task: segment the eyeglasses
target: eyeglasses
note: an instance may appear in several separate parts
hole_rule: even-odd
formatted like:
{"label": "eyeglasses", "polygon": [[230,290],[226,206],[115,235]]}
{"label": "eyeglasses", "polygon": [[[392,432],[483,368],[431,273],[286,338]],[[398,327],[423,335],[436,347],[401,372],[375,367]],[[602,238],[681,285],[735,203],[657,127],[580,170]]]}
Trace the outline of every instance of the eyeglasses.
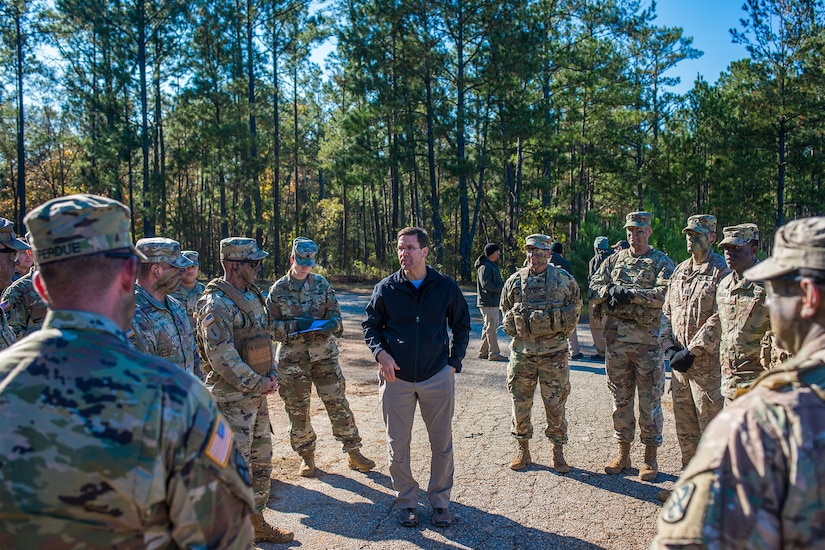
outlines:
{"label": "eyeglasses", "polygon": [[250,265],[253,269],[257,269],[262,263],[262,260],[235,260],[239,263]]}
{"label": "eyeglasses", "polygon": [[528,255],[539,256],[545,256],[549,254],[549,251],[541,249],[529,248],[526,251]]}

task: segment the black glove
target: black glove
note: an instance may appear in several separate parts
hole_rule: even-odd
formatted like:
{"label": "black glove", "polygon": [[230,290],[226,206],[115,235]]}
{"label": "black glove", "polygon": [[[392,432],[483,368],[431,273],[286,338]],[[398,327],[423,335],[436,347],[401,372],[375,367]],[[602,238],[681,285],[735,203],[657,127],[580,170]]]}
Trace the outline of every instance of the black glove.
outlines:
{"label": "black glove", "polygon": [[692,366],[695,356],[686,348],[675,353],[670,361],[671,369],[684,373]]}
{"label": "black glove", "polygon": [[679,347],[674,346],[669,348],[664,352],[665,356],[665,357],[668,361],[672,361],[675,355],[680,351]]}
{"label": "black glove", "polygon": [[608,305],[611,310],[618,305],[629,305],[632,297],[632,292],[622,285],[615,284],[609,287],[608,292]]}
{"label": "black glove", "polygon": [[337,325],[337,323],[333,320],[327,320],[315,331],[320,334],[331,335],[334,331]]}
{"label": "black glove", "polygon": [[298,332],[306,330],[310,327],[313,321],[313,318],[295,317],[295,332]]}

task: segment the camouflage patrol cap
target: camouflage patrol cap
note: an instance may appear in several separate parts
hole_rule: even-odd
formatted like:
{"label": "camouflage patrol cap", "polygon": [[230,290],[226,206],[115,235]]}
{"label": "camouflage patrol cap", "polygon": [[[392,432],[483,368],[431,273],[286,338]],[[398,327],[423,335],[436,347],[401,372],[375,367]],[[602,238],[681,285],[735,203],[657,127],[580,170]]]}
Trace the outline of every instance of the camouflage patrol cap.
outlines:
{"label": "camouflage patrol cap", "polygon": [[594,246],[593,244],[594,249],[602,249],[606,250],[610,248],[608,238],[605,236],[597,236],[594,241]]}
{"label": "camouflage patrol cap", "polygon": [[50,200],[34,209],[26,215],[24,222],[28,230],[29,241],[38,265],[56,261],[108,251],[129,248],[141,259],[145,259],[142,253],[135,248],[130,239],[130,210],[120,202],[105,197],[88,194],[75,194]]}
{"label": "camouflage patrol cap", "polygon": [[624,228],[633,227],[651,227],[652,215],[651,213],[644,211],[638,211],[627,214],[626,219],[626,223],[624,224]]}
{"label": "camouflage patrol cap", "polygon": [[183,256],[191,261],[192,265],[199,266],[199,252],[192,250],[185,250],[181,252]]}
{"label": "camouflage patrol cap", "polygon": [[717,221],[715,216],[704,214],[702,215],[693,215],[688,218],[686,227],[682,229],[682,233],[690,233],[690,232],[706,234],[716,232],[716,225]]}
{"label": "camouflage patrol cap", "polygon": [[773,279],[793,272],[799,269],[811,269],[825,271],[825,217],[811,217],[792,221],[778,229],[775,236],[773,253],[771,257],[757,264],[743,274],[746,279],[757,281]]}
{"label": "camouflage patrol cap", "polygon": [[17,237],[13,229],[14,223],[7,219],[0,216],[0,243],[8,248],[15,250],[27,250],[31,247],[26,242]]}
{"label": "camouflage patrol cap", "polygon": [[260,260],[268,256],[268,253],[258,248],[257,242],[253,239],[240,237],[231,237],[220,240],[220,259],[231,261]]}
{"label": "camouflage patrol cap", "polygon": [[179,242],[168,238],[160,237],[154,237],[139,239],[136,244],[136,248],[143,253],[146,259],[141,260],[141,263],[166,263],[174,267],[182,269],[193,265],[191,261],[182,256]]}
{"label": "camouflage patrol cap", "polygon": [[318,245],[313,241],[304,237],[298,237],[293,242],[291,254],[296,264],[302,266],[307,266],[311,267],[316,265],[316,257],[318,250]]}
{"label": "camouflage patrol cap", "polygon": [[759,232],[756,224],[748,223],[723,228],[723,240],[719,243],[719,247],[730,246],[742,246],[752,241],[759,241]]}
{"label": "camouflage patrol cap", "polygon": [[525,244],[525,248],[532,247],[544,250],[550,250],[552,245],[552,238],[544,234],[530,234],[526,239]]}

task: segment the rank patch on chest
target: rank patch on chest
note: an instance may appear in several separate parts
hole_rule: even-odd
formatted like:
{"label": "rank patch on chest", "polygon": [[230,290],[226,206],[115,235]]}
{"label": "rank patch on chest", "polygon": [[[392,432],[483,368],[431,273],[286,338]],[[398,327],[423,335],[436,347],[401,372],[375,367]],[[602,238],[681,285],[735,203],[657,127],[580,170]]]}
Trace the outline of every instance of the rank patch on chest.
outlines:
{"label": "rank patch on chest", "polygon": [[681,521],[684,517],[691,499],[694,493],[695,487],[694,483],[688,483],[674,490],[666,504],[661,517],[665,522],[674,523]]}
{"label": "rank patch on chest", "polygon": [[206,446],[205,454],[221,467],[225,467],[229,459],[233,441],[233,435],[231,430],[223,418],[219,417],[215,423],[209,440]]}

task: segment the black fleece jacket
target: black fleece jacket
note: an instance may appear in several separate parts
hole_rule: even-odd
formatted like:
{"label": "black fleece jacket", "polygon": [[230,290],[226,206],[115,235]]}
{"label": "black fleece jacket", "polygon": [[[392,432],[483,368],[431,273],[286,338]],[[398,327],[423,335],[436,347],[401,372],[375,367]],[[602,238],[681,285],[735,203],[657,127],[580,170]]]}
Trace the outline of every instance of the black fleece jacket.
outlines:
{"label": "black fleece jacket", "polygon": [[[427,275],[417,290],[400,270],[379,282],[374,288],[372,296],[366,308],[367,319],[362,323],[365,341],[375,357],[382,349],[390,354],[400,368],[395,377],[410,382],[418,382],[426,380],[438,373],[448,364],[460,372],[468,343],[471,326],[468,304],[455,281],[427,265]],[[452,334],[452,346],[447,331],[448,325]]]}

